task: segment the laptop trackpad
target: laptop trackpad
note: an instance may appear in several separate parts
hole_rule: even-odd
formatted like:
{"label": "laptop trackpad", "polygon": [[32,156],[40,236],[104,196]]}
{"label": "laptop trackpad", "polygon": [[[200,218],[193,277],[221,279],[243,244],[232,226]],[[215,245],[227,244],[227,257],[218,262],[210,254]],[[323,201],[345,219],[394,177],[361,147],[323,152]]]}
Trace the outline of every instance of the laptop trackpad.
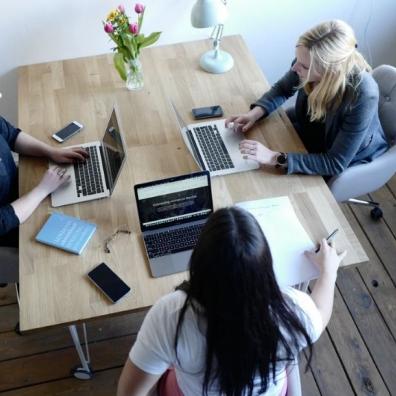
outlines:
{"label": "laptop trackpad", "polygon": [[189,261],[193,250],[189,250],[160,257],[150,259],[150,264],[151,270],[153,277],[159,277],[176,273],[186,271],[189,265]]}

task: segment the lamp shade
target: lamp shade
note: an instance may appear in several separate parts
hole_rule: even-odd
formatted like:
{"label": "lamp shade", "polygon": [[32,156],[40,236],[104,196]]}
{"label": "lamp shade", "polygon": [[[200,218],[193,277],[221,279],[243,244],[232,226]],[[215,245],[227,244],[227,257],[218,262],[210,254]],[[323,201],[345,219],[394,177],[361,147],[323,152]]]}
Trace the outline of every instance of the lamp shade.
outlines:
{"label": "lamp shade", "polygon": [[192,9],[191,16],[191,23],[193,27],[200,28],[206,28],[215,26],[215,25],[223,23],[228,15],[227,9],[224,3],[220,0],[197,0]]}

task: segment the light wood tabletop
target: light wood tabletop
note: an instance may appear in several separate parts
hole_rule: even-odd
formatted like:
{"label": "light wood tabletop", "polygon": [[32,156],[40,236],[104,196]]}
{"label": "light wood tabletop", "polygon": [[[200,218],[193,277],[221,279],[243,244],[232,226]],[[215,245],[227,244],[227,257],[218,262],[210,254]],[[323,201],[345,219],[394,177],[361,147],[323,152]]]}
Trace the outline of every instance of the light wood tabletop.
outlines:
{"label": "light wood tabletop", "polygon": [[[69,323],[148,307],[187,277],[187,272],[157,279],[151,277],[140,231],[133,189],[136,183],[182,174],[198,170],[180,135],[177,122],[169,103],[170,99],[174,102],[182,117],[189,123],[193,122],[190,108],[218,104],[223,107],[226,116],[246,111],[251,103],[269,89],[266,79],[240,36],[232,36],[223,38],[222,47],[234,56],[235,64],[232,70],[224,74],[210,74],[199,68],[199,56],[212,46],[209,40],[146,48],[141,53],[144,76],[144,89],[136,92],[128,91],[114,68],[111,54],[24,66],[20,68],[18,86],[19,110],[19,128],[53,146],[60,146],[50,136],[73,119],[84,124],[84,130],[62,146],[73,145],[101,139],[113,105],[117,108],[128,151],[127,161],[111,198],[56,208],[51,207],[49,197],[44,201],[25,224],[20,227],[20,327],[22,331]],[[236,202],[284,195],[288,195],[301,222],[313,241],[318,241],[336,228],[340,229],[337,239],[337,248],[349,251],[343,265],[355,264],[368,260],[364,250],[321,177],[298,175],[283,175],[274,169],[260,169],[254,171],[213,178],[212,187],[215,208],[229,206]],[[34,238],[50,213],[55,210],[96,223],[99,227],[80,257],[37,243]],[[272,149],[286,151],[305,151],[303,146],[283,110],[279,110],[261,122],[248,134],[249,138],[258,139]],[[132,292],[116,304],[110,303],[88,280],[86,274],[95,266],[104,261],[132,288]],[[30,190],[40,179],[48,166],[47,160],[23,157],[20,160],[19,182],[21,195]],[[126,225],[133,233],[120,235],[110,244],[111,253],[104,253],[104,240],[122,225]]]}

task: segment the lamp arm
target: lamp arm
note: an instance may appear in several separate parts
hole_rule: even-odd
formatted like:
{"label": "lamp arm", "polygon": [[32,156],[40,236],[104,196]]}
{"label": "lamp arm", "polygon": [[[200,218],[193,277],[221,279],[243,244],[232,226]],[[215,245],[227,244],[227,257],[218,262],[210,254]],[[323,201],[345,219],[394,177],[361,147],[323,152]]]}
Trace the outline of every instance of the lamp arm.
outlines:
{"label": "lamp arm", "polygon": [[218,55],[221,39],[223,34],[224,24],[219,24],[214,27],[214,28],[211,35],[211,39],[213,39],[213,43],[214,55],[216,58]]}

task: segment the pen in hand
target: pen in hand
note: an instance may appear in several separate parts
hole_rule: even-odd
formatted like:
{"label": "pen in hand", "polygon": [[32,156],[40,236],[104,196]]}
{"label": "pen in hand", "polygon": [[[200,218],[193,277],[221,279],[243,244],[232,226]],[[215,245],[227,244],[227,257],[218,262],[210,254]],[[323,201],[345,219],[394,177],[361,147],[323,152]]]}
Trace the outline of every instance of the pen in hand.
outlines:
{"label": "pen in hand", "polygon": [[[336,234],[339,230],[338,228],[336,229],[331,233],[329,235],[326,239],[327,242],[331,242],[331,241]],[[319,246],[315,251],[315,253],[318,253],[320,249],[320,244]]]}

